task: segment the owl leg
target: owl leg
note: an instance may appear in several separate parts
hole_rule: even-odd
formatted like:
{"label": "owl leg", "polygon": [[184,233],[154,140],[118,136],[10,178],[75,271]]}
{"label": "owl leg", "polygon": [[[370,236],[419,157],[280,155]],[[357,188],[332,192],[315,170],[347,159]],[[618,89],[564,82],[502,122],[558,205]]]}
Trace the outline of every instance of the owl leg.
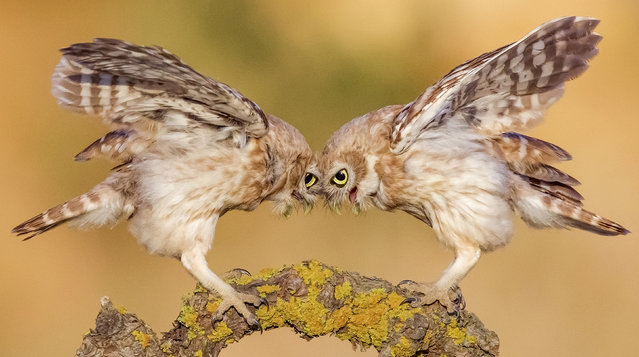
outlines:
{"label": "owl leg", "polygon": [[215,291],[221,296],[222,300],[213,319],[214,321],[221,319],[223,313],[227,311],[230,307],[234,307],[238,313],[242,315],[249,325],[254,326],[259,326],[259,322],[253,313],[248,310],[246,303],[258,306],[262,303],[262,299],[256,296],[248,294],[240,293],[210,270],[205,259],[205,252],[198,249],[193,249],[182,253],[181,261],[186,269],[206,288],[211,291]]}
{"label": "owl leg", "polygon": [[457,284],[460,280],[464,278],[467,274],[477,262],[481,254],[480,248],[473,246],[467,246],[465,247],[457,247],[455,250],[455,259],[444,272],[438,281],[434,283],[422,284],[416,284],[417,286],[411,289],[424,293],[424,295],[410,300],[413,306],[428,305],[432,304],[436,301],[446,307],[449,312],[457,312],[464,307],[464,301]]}

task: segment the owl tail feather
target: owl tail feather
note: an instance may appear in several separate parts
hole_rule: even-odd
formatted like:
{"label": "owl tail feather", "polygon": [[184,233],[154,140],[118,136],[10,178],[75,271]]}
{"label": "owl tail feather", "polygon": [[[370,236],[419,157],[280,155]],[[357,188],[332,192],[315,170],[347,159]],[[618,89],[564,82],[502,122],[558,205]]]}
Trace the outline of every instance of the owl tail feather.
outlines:
{"label": "owl tail feather", "polygon": [[125,212],[124,198],[121,193],[103,185],[98,185],[92,190],[84,194],[71,199],[64,203],[56,206],[24,222],[12,229],[12,233],[19,235],[30,235],[23,240],[27,240],[67,222],[75,226],[82,228],[98,226],[115,223]]}
{"label": "owl tail feather", "polygon": [[525,222],[534,227],[539,228],[551,227],[558,228],[572,227],[607,236],[624,235],[631,232],[619,224],[583,208],[581,200],[577,198],[573,192],[566,189],[566,185],[561,185],[557,183],[551,184],[545,181],[543,185],[532,185],[520,186],[512,200],[513,207],[516,212]]}
{"label": "owl tail feather", "polygon": [[627,234],[631,232],[619,224],[582,208],[582,206],[570,202],[558,200],[557,198],[553,198],[554,201],[560,201],[551,205],[551,209],[562,218],[566,225],[572,227],[592,232],[600,235],[611,236]]}

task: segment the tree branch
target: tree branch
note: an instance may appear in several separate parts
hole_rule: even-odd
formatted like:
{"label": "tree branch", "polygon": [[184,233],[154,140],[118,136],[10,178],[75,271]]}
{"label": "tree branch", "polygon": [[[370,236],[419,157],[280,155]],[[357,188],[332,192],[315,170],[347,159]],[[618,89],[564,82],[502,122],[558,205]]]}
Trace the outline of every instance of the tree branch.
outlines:
{"label": "tree branch", "polygon": [[[329,334],[352,342],[354,347],[374,347],[383,356],[494,356],[498,354],[499,343],[497,335],[484,327],[480,320],[472,313],[462,310],[458,316],[451,315],[439,304],[414,308],[402,301],[414,293],[397,287],[382,279],[365,277],[314,261],[308,261],[278,269],[265,269],[255,276],[242,275],[239,271],[229,273],[226,280],[240,292],[262,296],[268,303],[255,308],[248,306],[256,314],[264,331],[289,325],[305,339]],[[96,320],[96,328],[86,334],[75,356],[144,356],[153,357],[184,356],[218,356],[223,348],[254,332],[234,309],[229,309],[220,322],[211,323],[220,300],[218,295],[199,287],[184,299],[184,304],[172,329],[159,337],[137,316],[121,308],[115,308],[108,297],[102,298],[102,308]]]}

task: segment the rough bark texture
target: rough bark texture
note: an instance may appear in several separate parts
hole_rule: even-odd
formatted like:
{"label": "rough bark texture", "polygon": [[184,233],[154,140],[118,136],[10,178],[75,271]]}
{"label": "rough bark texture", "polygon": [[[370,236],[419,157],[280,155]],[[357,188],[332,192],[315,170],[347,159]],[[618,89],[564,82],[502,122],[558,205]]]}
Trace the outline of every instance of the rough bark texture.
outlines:
{"label": "rough bark texture", "polygon": [[[328,334],[352,342],[353,346],[374,347],[384,356],[497,356],[499,344],[497,334],[485,328],[474,314],[463,310],[458,314],[450,314],[439,304],[415,308],[402,301],[415,293],[397,287],[382,279],[365,277],[314,261],[309,261],[278,269],[265,269],[253,276],[242,275],[238,270],[227,279],[238,291],[262,296],[269,303],[251,309],[255,311],[263,330],[289,326],[306,339]],[[102,299],[102,308],[96,320],[96,328],[87,333],[75,356],[163,356],[218,356],[227,345],[238,342],[241,338],[255,332],[234,309],[227,310],[221,321],[211,322],[220,300],[217,295],[199,287],[184,299],[184,304],[171,330],[159,336],[138,317],[122,308],[115,308],[107,297]]]}

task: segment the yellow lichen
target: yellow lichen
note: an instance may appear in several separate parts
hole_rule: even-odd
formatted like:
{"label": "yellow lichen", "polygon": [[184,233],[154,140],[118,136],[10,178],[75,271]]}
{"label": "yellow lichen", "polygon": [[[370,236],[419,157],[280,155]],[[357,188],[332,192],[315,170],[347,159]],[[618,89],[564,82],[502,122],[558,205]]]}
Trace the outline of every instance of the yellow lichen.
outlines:
{"label": "yellow lichen", "polygon": [[151,334],[147,334],[141,331],[135,330],[130,333],[135,337],[135,340],[139,342],[143,349],[146,349],[150,342]]}
{"label": "yellow lichen", "polygon": [[231,284],[238,285],[246,285],[250,283],[254,280],[255,280],[255,277],[247,275],[243,275],[237,278],[230,279],[227,281]]}
{"label": "yellow lichen", "polygon": [[218,300],[207,302],[206,309],[208,312],[212,313],[212,314],[217,312],[217,308],[218,309],[221,302],[221,299],[218,299]]}
{"label": "yellow lichen", "polygon": [[[305,282],[309,291],[304,299],[293,296],[288,302],[278,297],[275,306],[268,309],[262,305],[256,312],[256,313],[261,322],[262,327],[266,328],[274,326],[282,326],[286,320],[302,326],[302,332],[310,336],[316,336],[325,334],[333,331],[336,321],[329,314],[329,310],[321,303],[317,301],[321,288],[332,275],[332,271],[325,269],[318,261],[311,261],[307,263],[298,264],[293,267]],[[265,285],[257,289],[262,297],[271,292],[279,291],[280,287],[272,285]],[[338,319],[337,323],[343,326],[344,320],[343,316],[338,314]],[[272,270],[260,273],[270,277],[275,272]]]}
{"label": "yellow lichen", "polygon": [[326,321],[327,329],[330,329],[330,331],[336,331],[347,325],[349,320],[352,315],[352,311],[350,306],[343,306],[343,307],[334,311]]}
{"label": "yellow lichen", "polygon": [[203,354],[202,350],[199,350],[195,352],[194,351],[193,356],[196,357],[202,357],[203,355]]}
{"label": "yellow lichen", "polygon": [[[282,326],[287,322],[301,327],[301,332],[309,336],[315,336],[336,333],[339,338],[359,342],[365,345],[380,347],[389,340],[389,331],[401,331],[405,322],[416,314],[422,312],[422,308],[413,308],[408,304],[403,304],[404,297],[394,292],[389,293],[381,287],[364,293],[354,294],[352,286],[348,281],[334,287],[334,299],[342,300],[343,306],[333,312],[317,300],[327,282],[333,275],[333,271],[324,267],[321,263],[314,260],[291,266],[306,284],[307,295],[302,298],[293,295],[288,302],[278,297],[275,304],[269,307],[265,305],[259,306],[255,313],[263,329]],[[197,322],[198,315],[192,307],[185,304],[178,320],[187,327],[189,339],[205,334]],[[233,332],[225,323],[219,323],[207,337],[214,342],[223,341],[227,345],[236,341],[230,337]],[[238,285],[247,284],[258,279],[265,281],[282,271],[275,269],[265,269],[253,277],[244,275],[228,281]],[[396,345],[391,346],[391,355],[396,356],[408,356],[414,353],[410,340],[403,336]],[[448,325],[448,333],[463,341],[470,341],[475,338],[467,335],[465,329],[458,329],[455,322]],[[263,285],[256,288],[259,294],[263,298],[269,294],[280,291],[281,287],[276,285]],[[206,306],[208,312],[213,313],[217,311],[221,300],[217,297],[210,298]],[[424,338],[424,344],[429,342],[433,333],[429,330]]]}
{"label": "yellow lichen", "polygon": [[390,348],[391,356],[394,357],[405,357],[414,355],[415,352],[413,348],[409,339],[402,335],[399,342]]}
{"label": "yellow lichen", "polygon": [[[396,331],[400,331],[404,326],[405,321],[417,313],[421,312],[421,308],[413,308],[407,304],[403,304],[404,298],[400,295],[394,292],[388,293],[382,288],[377,288],[365,293],[358,294],[352,298],[352,301],[348,301],[341,312],[344,316],[340,316],[337,310],[331,317],[336,321],[340,321],[341,325],[335,330],[340,329],[336,336],[342,339],[361,341],[364,345],[382,346],[387,341],[389,330]],[[346,325],[342,325],[346,317],[347,321]],[[336,298],[342,291],[338,294],[336,288]],[[399,345],[397,351],[402,350]],[[348,311],[348,315],[343,314]],[[398,356],[403,355],[398,352]],[[340,317],[341,321],[337,319]]]}
{"label": "yellow lichen", "polygon": [[293,269],[297,271],[300,277],[304,279],[305,284],[310,285],[314,285],[316,286],[325,284],[327,279],[333,275],[332,271],[323,267],[317,260],[312,260],[306,263],[297,264],[293,266]]}
{"label": "yellow lichen", "polygon": [[181,310],[180,314],[178,317],[178,321],[188,328],[187,333],[187,338],[192,339],[199,335],[202,335],[204,332],[197,322],[198,314],[193,307],[188,305],[184,305]]}
{"label": "yellow lichen", "polygon": [[420,308],[414,308],[407,304],[403,303],[405,298],[395,292],[391,292],[388,296],[387,300],[390,308],[389,313],[389,318],[397,318],[401,323],[405,322],[409,318],[413,316],[417,313],[422,313],[423,310]]}
{"label": "yellow lichen", "polygon": [[347,281],[342,284],[335,286],[335,288],[334,295],[335,299],[342,299],[351,295],[352,289],[352,288],[351,284]]}
{"label": "yellow lichen", "polygon": [[362,293],[355,296],[352,302],[352,314],[346,327],[346,331],[338,334],[341,339],[346,339],[351,340],[355,339],[367,345],[381,346],[388,339],[388,318],[383,318],[388,310],[388,305],[380,302],[387,297],[387,293],[383,288],[374,289],[367,293]]}
{"label": "yellow lichen", "polygon": [[221,322],[217,324],[216,324],[214,329],[207,336],[208,339],[213,342],[217,342],[222,340],[226,337],[231,335],[233,332],[227,325],[225,322]]}
{"label": "yellow lichen", "polygon": [[263,279],[261,280],[265,281],[279,273],[282,269],[269,268],[265,268],[260,271],[256,276],[256,278]]}
{"label": "yellow lichen", "polygon": [[277,308],[269,308],[265,305],[261,305],[255,312],[256,316],[260,322],[262,328],[266,329],[270,327],[280,327],[284,325],[285,321],[279,313]]}
{"label": "yellow lichen", "polygon": [[265,281],[274,276],[282,270],[280,269],[266,268],[261,270],[258,274],[252,276],[250,275],[242,275],[239,277],[227,280],[228,283],[236,285],[246,285],[258,279]]}
{"label": "yellow lichen", "polygon": [[330,332],[325,323],[329,310],[322,304],[316,300],[317,296],[317,291],[313,294],[309,291],[309,297],[302,299],[293,297],[287,302],[278,297],[275,307],[284,320],[296,323],[303,323],[302,332],[310,336],[318,336]]}
{"label": "yellow lichen", "polygon": [[123,306],[116,306],[115,308],[117,312],[121,314],[125,314],[127,313],[127,309]]}
{"label": "yellow lichen", "polygon": [[286,321],[301,325],[302,332],[310,336],[317,336],[322,335],[336,331],[346,325],[351,315],[351,310],[349,306],[345,306],[331,313],[326,307],[317,300],[319,289],[314,287],[306,298],[291,297],[288,302],[278,297],[275,305],[268,308],[262,304],[256,311],[256,315],[260,321],[262,328],[277,327],[284,325]]}
{"label": "yellow lichen", "polygon": [[446,336],[452,339],[456,345],[460,345],[466,342],[473,344],[476,342],[476,338],[472,335],[468,335],[465,327],[460,329],[457,325],[457,320],[453,318],[447,326],[446,331]]}
{"label": "yellow lichen", "polygon": [[265,298],[267,294],[275,292],[277,292],[280,290],[280,286],[276,285],[270,285],[266,284],[268,285],[258,286],[257,289],[258,292],[261,297]]}

